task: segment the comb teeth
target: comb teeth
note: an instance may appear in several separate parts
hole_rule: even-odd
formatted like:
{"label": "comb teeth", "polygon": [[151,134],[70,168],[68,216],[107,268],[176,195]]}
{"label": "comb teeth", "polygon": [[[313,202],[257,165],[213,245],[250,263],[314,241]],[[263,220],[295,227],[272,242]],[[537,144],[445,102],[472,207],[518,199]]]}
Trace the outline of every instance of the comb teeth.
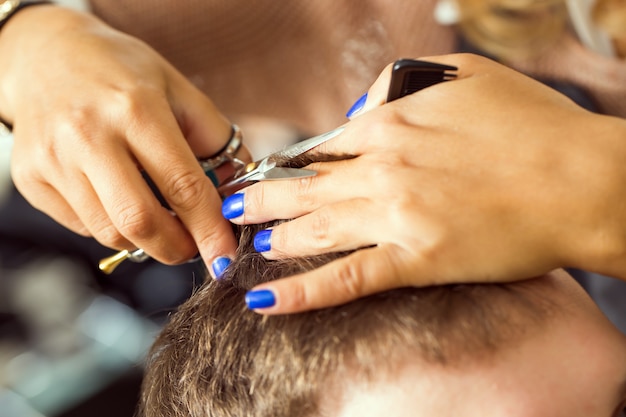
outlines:
{"label": "comb teeth", "polygon": [[455,79],[457,68],[453,66],[446,65],[425,61],[406,59],[400,59],[394,63],[392,73],[390,85],[388,93],[387,102],[389,102],[402,97],[439,83]]}
{"label": "comb teeth", "polygon": [[411,94],[422,89],[426,88],[444,81],[452,80],[456,78],[456,74],[448,72],[438,71],[434,71],[420,71],[408,72],[403,80],[402,91],[402,95]]}

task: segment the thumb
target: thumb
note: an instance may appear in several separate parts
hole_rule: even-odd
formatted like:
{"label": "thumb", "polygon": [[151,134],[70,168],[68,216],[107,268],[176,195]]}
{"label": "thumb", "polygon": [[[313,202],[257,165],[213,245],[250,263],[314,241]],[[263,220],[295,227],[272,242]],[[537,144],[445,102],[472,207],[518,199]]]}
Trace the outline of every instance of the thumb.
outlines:
{"label": "thumb", "polygon": [[[348,112],[347,117],[351,120],[375,108],[380,106],[386,102],[391,82],[393,69],[395,63],[391,63],[385,67],[376,80],[365,95],[360,98],[351,108]],[[486,58],[470,54],[448,54],[450,55],[430,56],[418,58],[419,61],[423,61],[453,66],[457,68],[457,79],[468,78],[477,73],[493,71],[494,62]]]}
{"label": "thumb", "polygon": [[231,122],[221,113],[210,99],[194,86],[185,81],[179,84],[172,99],[172,107],[184,136],[192,150],[197,157],[204,157],[215,154],[224,146],[231,136]]}
{"label": "thumb", "polygon": [[372,85],[366,94],[357,100],[349,110],[346,116],[351,120],[375,108],[380,106],[386,102],[387,93],[389,86],[393,64],[389,64],[385,68],[379,75],[376,81]]}

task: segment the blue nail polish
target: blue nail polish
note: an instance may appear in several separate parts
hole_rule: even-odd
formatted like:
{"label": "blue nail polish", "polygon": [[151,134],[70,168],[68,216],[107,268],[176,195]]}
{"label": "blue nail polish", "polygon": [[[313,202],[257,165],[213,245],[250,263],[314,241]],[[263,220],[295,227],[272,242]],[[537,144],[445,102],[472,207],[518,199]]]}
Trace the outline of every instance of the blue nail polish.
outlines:
{"label": "blue nail polish", "polygon": [[268,252],[271,248],[271,239],[272,229],[267,229],[258,232],[254,238],[254,247],[257,252]]}
{"label": "blue nail polish", "polygon": [[217,279],[221,278],[226,268],[231,264],[231,260],[227,257],[218,257],[213,261],[211,265],[214,273],[214,275]]}
{"label": "blue nail polish", "polygon": [[228,197],[223,201],[222,208],[222,212],[223,216],[227,219],[233,219],[242,216],[244,212],[244,193],[237,193]]}
{"label": "blue nail polish", "polygon": [[358,99],[347,112],[346,117],[350,118],[361,110],[362,110],[367,100],[368,94],[369,93],[366,93]]}
{"label": "blue nail polish", "polygon": [[266,308],[274,306],[276,301],[274,293],[270,290],[264,289],[259,290],[255,290],[247,292],[245,296],[245,302],[249,309],[259,309]]}

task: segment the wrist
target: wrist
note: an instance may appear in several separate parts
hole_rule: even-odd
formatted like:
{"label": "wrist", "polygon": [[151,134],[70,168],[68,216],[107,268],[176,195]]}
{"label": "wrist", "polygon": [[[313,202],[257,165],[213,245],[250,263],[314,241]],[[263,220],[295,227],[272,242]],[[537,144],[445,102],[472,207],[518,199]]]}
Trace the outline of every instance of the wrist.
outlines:
{"label": "wrist", "polygon": [[22,79],[27,79],[37,71],[43,71],[43,60],[40,53],[59,31],[75,24],[78,16],[88,16],[68,9],[50,4],[42,4],[37,7],[26,7],[13,14],[0,31],[0,57],[2,57],[2,64],[0,68],[0,119],[9,123],[14,123],[14,97],[19,94]]}
{"label": "wrist", "polygon": [[590,161],[582,166],[580,179],[586,176],[585,185],[578,191],[575,199],[584,211],[581,234],[569,236],[576,241],[576,260],[570,265],[586,270],[626,280],[626,120],[614,117],[593,115],[591,120],[587,120],[586,141],[590,144],[589,151],[581,156]]}
{"label": "wrist", "polygon": [[32,10],[40,8],[33,6],[37,5],[43,8],[55,7],[49,2],[44,2],[36,3],[32,2],[10,1],[6,1],[0,0],[0,36],[0,55],[4,64],[0,67],[0,121],[6,126],[10,128],[12,121],[12,116],[9,104],[7,100],[7,86],[14,85],[14,79],[11,75],[16,63],[20,60],[19,52],[23,43],[29,38],[30,34],[27,32],[20,32],[14,28],[19,25],[21,20],[27,19]]}

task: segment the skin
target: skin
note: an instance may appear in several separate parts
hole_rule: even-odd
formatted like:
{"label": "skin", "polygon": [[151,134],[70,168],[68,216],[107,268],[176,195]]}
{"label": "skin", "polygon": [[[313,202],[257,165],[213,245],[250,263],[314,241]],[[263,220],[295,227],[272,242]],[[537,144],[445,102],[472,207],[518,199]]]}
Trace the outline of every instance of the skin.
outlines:
{"label": "skin", "polygon": [[[92,16],[53,6],[38,6],[25,9],[13,17],[3,28],[0,38],[0,55],[12,57],[0,67],[0,116],[13,124],[15,141],[11,162],[12,177],[18,189],[30,203],[76,233],[93,237],[106,246],[118,249],[142,248],[153,257],[167,264],[180,263],[193,257],[199,252],[209,263],[214,257],[234,255],[235,243],[230,226],[220,215],[221,200],[212,184],[196,161],[196,156],[212,155],[225,144],[230,135],[230,123],[217,111],[212,102],[151,48],[136,39],[114,30]],[[173,216],[161,206],[144,181],[138,168],[143,168],[152,178],[178,217]],[[245,152],[238,157],[250,160]]]}
{"label": "skin", "polygon": [[440,84],[383,106],[389,77],[389,67],[370,90],[365,109],[349,123],[343,134],[318,148],[323,152],[358,156],[346,161],[313,164],[310,168],[320,172],[315,177],[289,182],[258,183],[244,190],[244,215],[232,221],[239,224],[260,222],[277,218],[296,219],[273,228],[270,251],[263,254],[271,259],[372,246],[313,271],[256,287],[271,290],[276,298],[275,306],[257,311],[266,314],[288,313],[338,304],[372,293],[395,287],[472,281],[488,282],[506,277],[512,281],[541,275],[558,267],[570,266],[626,279],[626,214],[623,189],[626,182],[626,120],[593,114],[581,109],[564,96],[512,70],[484,58],[463,54],[423,58],[459,67],[458,80]]}
{"label": "skin", "polygon": [[[585,112],[560,95],[491,61],[463,54],[429,58],[460,67],[459,79],[382,106],[388,82],[386,72],[372,88],[365,110],[349,124],[344,134],[319,149],[325,152],[357,154],[354,160],[314,165],[321,175],[298,181],[260,184],[245,190],[245,215],[234,222],[255,222],[280,218],[298,218],[274,229],[268,259],[372,246],[312,272],[266,285],[276,296],[276,305],[263,313],[286,313],[339,304],[367,294],[399,286],[537,276],[559,266],[572,266],[626,279],[626,217],[623,188],[625,183],[626,121]],[[5,25],[0,36],[0,56],[12,57],[0,67],[0,117],[14,124],[15,143],[11,163],[13,181],[28,201],[69,229],[117,249],[142,248],[159,261],[172,264],[190,259],[199,251],[207,265],[216,257],[234,256],[235,243],[229,225],[220,215],[220,198],[196,162],[196,156],[209,155],[221,148],[229,135],[229,123],[201,93],[160,56],[142,42],[114,30],[91,16],[52,6],[38,6],[22,10]],[[139,174],[141,167],[151,176],[177,216],[162,208]]]}
{"label": "skin", "polygon": [[392,373],[369,384],[358,378],[350,383],[342,382],[341,388],[348,387],[338,404],[326,404],[324,415],[347,416],[370,416],[391,415],[400,417],[433,416],[530,417],[624,417],[626,410],[626,338],[610,323],[570,277],[561,272],[539,280],[552,281],[554,285],[536,284],[545,288],[540,290],[567,311],[563,314],[557,314],[540,330],[524,337],[522,342],[483,361],[468,360],[457,366],[446,366],[427,364],[410,357]]}

